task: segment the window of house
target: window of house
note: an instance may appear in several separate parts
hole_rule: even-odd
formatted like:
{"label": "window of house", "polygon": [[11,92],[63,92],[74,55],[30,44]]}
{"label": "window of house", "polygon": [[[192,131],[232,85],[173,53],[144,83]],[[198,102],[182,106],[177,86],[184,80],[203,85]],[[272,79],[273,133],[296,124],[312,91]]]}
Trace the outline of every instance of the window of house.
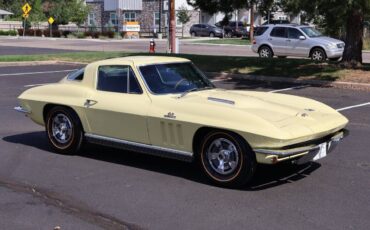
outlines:
{"label": "window of house", "polygon": [[124,15],[124,21],[127,22],[132,22],[137,21],[136,16],[136,12],[125,12]]}
{"label": "window of house", "polygon": [[138,82],[133,71],[130,66],[116,65],[109,65],[107,66],[100,66],[98,70],[98,82],[97,89],[101,91],[106,91],[111,92],[122,93],[141,94],[142,92]]}
{"label": "window of house", "polygon": [[110,23],[113,25],[117,25],[118,24],[117,15],[115,12],[111,12],[110,15]]}
{"label": "window of house", "polygon": [[96,20],[95,13],[89,13],[88,16],[88,25],[96,25]]}
{"label": "window of house", "polygon": [[154,25],[155,27],[159,27],[160,21],[160,13],[159,12],[154,12],[153,14],[154,18],[153,22],[154,20]]}

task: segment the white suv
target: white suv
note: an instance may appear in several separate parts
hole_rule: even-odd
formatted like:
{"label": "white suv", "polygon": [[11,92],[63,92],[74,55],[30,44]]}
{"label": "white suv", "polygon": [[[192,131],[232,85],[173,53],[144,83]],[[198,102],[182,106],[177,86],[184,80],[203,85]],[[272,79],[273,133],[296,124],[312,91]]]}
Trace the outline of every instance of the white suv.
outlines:
{"label": "white suv", "polygon": [[308,57],[315,61],[324,61],[328,58],[334,61],[339,60],[342,56],[345,44],[343,41],[328,37],[323,36],[321,33],[312,27],[304,25],[287,24],[289,25],[265,25],[257,28],[254,41],[253,42],[252,49],[255,53],[259,53],[259,56],[263,58],[270,58],[274,56],[283,57],[289,56]]}

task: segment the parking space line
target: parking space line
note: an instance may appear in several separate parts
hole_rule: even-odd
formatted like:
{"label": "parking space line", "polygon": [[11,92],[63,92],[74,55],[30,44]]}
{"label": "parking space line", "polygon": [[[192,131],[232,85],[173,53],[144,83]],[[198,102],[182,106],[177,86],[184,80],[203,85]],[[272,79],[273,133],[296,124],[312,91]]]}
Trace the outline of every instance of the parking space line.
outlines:
{"label": "parking space line", "polygon": [[337,110],[337,111],[341,111],[348,110],[354,108],[361,107],[365,106],[370,105],[370,102],[368,102],[366,103],[360,104],[346,107],[338,109]]}
{"label": "parking space line", "polygon": [[78,70],[76,69],[71,69],[69,70],[64,70],[50,71],[36,72],[32,72],[16,73],[0,74],[0,76],[16,76],[27,75],[42,74],[55,73],[70,72]]}
{"label": "parking space line", "polygon": [[270,93],[274,93],[279,92],[292,90],[297,89],[305,88],[311,86],[309,85],[301,85],[303,86],[299,86],[287,88],[277,90],[269,91]]}

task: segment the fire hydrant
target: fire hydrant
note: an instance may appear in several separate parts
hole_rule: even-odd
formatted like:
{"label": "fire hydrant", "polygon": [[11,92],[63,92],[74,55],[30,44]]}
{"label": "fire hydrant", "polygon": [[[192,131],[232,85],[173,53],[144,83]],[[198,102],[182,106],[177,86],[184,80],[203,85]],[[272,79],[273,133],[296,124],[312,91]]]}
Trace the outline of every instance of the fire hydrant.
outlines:
{"label": "fire hydrant", "polygon": [[156,45],[154,39],[152,39],[151,38],[150,43],[149,53],[155,53],[155,47]]}

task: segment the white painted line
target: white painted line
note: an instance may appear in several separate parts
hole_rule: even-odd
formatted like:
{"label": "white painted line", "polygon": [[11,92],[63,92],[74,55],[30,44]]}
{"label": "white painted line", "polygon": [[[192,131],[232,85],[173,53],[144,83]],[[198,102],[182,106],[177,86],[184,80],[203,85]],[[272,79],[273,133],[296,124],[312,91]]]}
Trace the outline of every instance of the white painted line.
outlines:
{"label": "white painted line", "polygon": [[229,80],[232,78],[225,78],[221,79],[211,80],[211,82],[219,82]]}
{"label": "white painted line", "polygon": [[50,84],[53,84],[51,83],[44,83],[42,84],[32,84],[23,86],[25,87],[25,88],[39,86]]}
{"label": "white painted line", "polygon": [[78,70],[76,69],[73,69],[69,70],[64,70],[52,71],[36,72],[31,72],[17,73],[1,74],[0,75],[1,76],[14,76],[27,75],[44,74],[55,73],[70,72]]}
{"label": "white painted line", "polygon": [[366,103],[360,104],[351,106],[338,109],[337,110],[337,111],[341,111],[348,110],[354,108],[361,107],[365,106],[370,105],[370,102],[368,102]]}
{"label": "white painted line", "polygon": [[297,89],[305,88],[311,86],[309,85],[302,85],[304,86],[299,86],[287,88],[277,90],[269,91],[270,93],[274,93],[279,92],[292,90]]}

